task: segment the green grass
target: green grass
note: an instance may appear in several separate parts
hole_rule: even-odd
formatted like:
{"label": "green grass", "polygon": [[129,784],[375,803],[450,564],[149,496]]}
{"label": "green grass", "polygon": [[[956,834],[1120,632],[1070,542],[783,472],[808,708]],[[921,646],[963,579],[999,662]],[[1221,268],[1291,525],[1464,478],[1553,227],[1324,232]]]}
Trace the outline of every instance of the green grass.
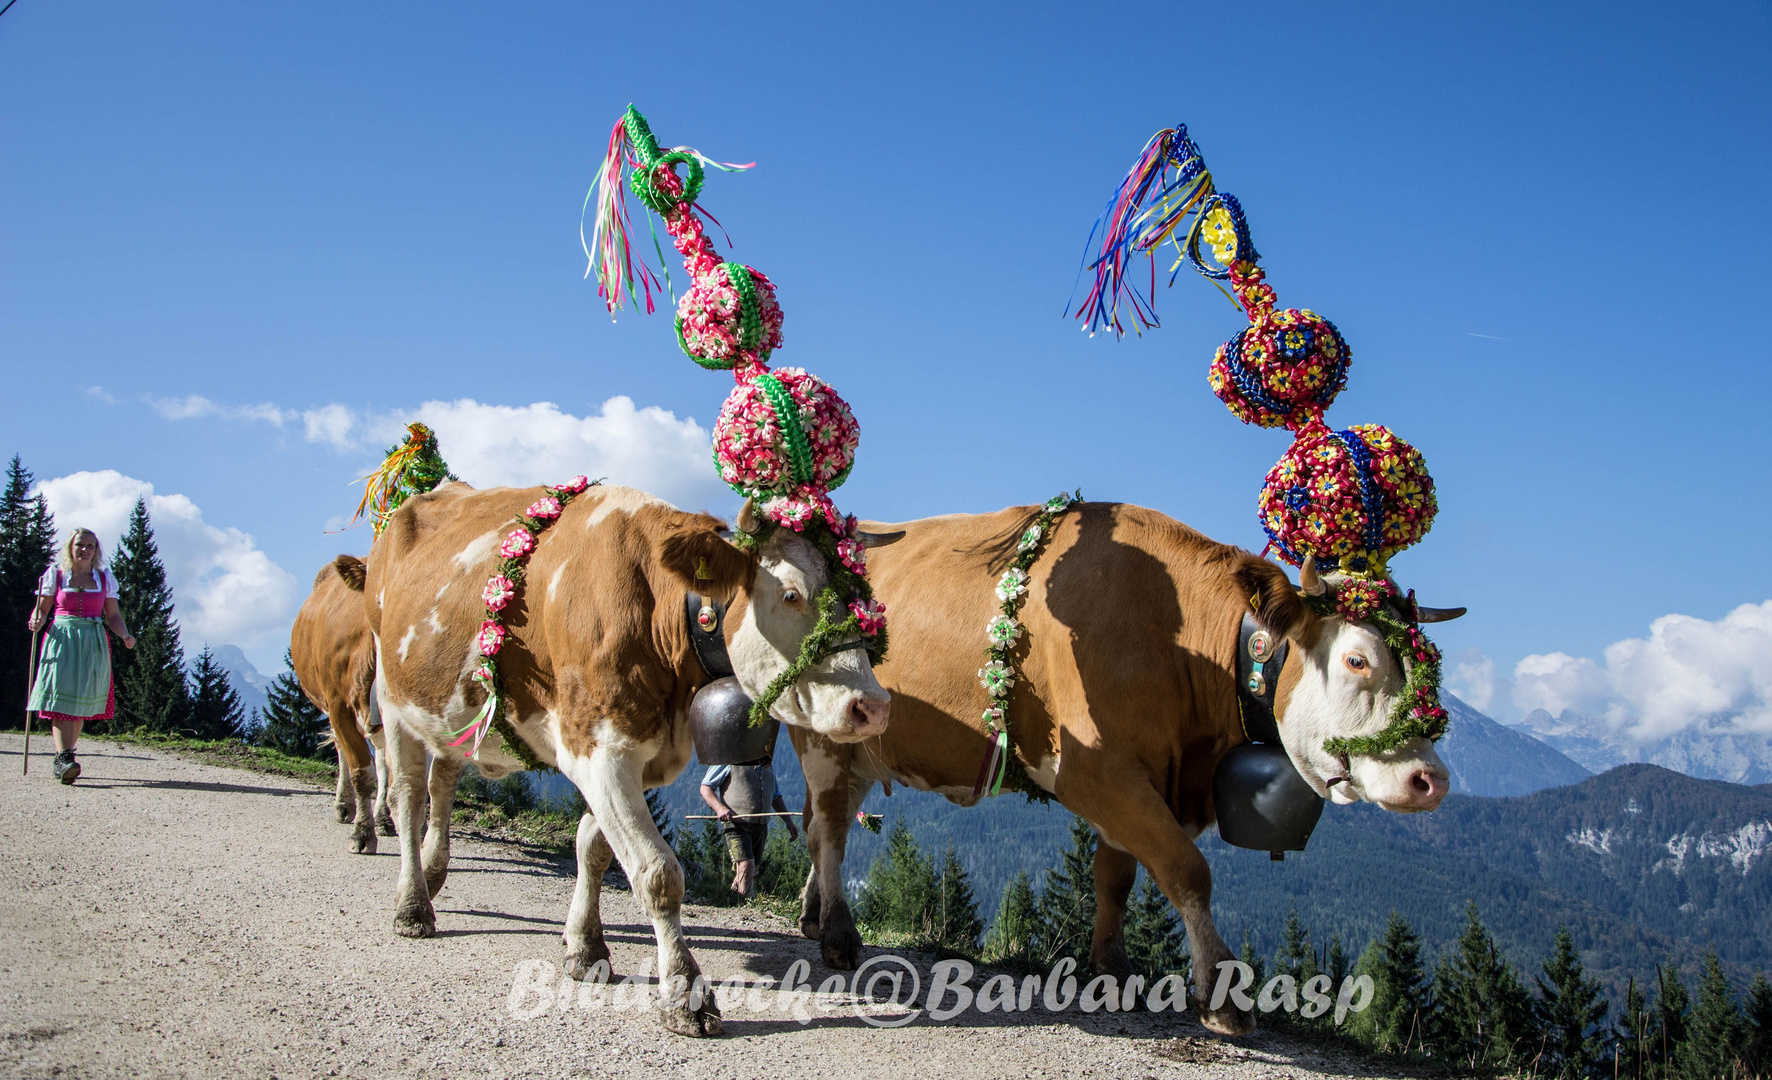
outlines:
{"label": "green grass", "polygon": [[290,756],[274,749],[249,745],[236,740],[202,740],[183,736],[144,732],[123,732],[82,736],[82,743],[96,742],[140,746],[161,750],[210,764],[239,768],[309,781],[320,787],[331,788],[336,782],[336,765],[331,761]]}

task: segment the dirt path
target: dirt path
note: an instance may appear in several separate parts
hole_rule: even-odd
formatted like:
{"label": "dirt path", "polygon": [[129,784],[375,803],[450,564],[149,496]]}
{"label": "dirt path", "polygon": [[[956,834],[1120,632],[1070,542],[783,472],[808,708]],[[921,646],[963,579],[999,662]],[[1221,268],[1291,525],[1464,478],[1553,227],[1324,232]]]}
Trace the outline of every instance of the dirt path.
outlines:
{"label": "dirt path", "polygon": [[[399,860],[389,839],[374,858],[346,853],[347,829],[331,820],[331,793],[295,780],[206,765],[142,748],[90,741],[82,747],[83,779],[71,790],[50,780],[46,737],[34,739],[30,777],[18,776],[21,736],[6,733],[0,745],[0,1074],[27,1077],[652,1077],[1009,1077],[1292,1077],[1363,1074],[1361,1069],[1322,1061],[1296,1040],[1264,1035],[1234,1043],[1208,1038],[1190,1016],[1098,1013],[967,1013],[947,1024],[922,1017],[896,1030],[872,1028],[841,1003],[802,1026],[773,991],[725,1009],[727,1036],[701,1042],[668,1035],[646,1011],[576,1000],[524,1020],[544,999],[533,990],[512,1001],[520,964],[544,975],[557,963],[573,868],[504,843],[458,838],[449,879],[437,902],[439,935],[431,940],[409,941],[391,933],[391,900]],[[712,979],[782,977],[795,960],[808,960],[814,987],[827,976],[814,947],[783,921],[745,910],[688,907],[684,914],[691,944]],[[651,927],[627,892],[605,891],[604,914],[618,974],[634,973],[653,956]]]}

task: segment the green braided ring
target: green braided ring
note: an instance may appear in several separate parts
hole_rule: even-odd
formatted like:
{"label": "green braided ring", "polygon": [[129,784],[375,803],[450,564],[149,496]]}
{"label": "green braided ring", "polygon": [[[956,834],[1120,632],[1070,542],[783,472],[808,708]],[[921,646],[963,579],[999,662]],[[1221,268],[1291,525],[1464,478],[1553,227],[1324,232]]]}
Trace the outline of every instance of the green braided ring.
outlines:
{"label": "green braided ring", "polygon": [[[695,155],[681,151],[663,153],[643,116],[630,104],[624,117],[626,131],[643,165],[630,176],[630,188],[654,212],[664,216],[674,211],[679,202],[695,202],[705,182],[704,167]],[[658,167],[672,168],[679,163],[688,165],[688,174],[683,179],[683,194],[673,198],[659,190],[653,180],[653,174]]]}
{"label": "green braided ring", "polygon": [[764,392],[781,428],[783,441],[796,483],[804,485],[813,482],[813,465],[811,449],[799,417],[799,410],[785,386],[770,373],[757,376],[756,383]]}

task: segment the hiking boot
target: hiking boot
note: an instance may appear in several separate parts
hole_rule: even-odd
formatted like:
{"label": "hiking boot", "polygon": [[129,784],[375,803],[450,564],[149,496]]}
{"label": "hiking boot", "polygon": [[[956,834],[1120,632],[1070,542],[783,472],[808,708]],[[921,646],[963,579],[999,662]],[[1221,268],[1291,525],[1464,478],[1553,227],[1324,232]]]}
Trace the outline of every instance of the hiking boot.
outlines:
{"label": "hiking boot", "polygon": [[73,751],[62,751],[57,754],[54,760],[52,771],[55,777],[64,785],[72,785],[81,773],[81,767],[77,761]]}

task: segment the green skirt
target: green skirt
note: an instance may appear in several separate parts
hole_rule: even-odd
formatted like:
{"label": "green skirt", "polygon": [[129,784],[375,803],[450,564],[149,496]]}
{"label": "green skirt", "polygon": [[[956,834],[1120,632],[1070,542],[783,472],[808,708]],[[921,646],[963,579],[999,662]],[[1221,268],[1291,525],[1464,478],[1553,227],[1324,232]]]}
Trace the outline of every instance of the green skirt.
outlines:
{"label": "green skirt", "polygon": [[72,718],[91,718],[109,715],[111,699],[111,661],[106,631],[102,618],[85,618],[62,615],[55,618],[45,638],[36,678],[27,709]]}

